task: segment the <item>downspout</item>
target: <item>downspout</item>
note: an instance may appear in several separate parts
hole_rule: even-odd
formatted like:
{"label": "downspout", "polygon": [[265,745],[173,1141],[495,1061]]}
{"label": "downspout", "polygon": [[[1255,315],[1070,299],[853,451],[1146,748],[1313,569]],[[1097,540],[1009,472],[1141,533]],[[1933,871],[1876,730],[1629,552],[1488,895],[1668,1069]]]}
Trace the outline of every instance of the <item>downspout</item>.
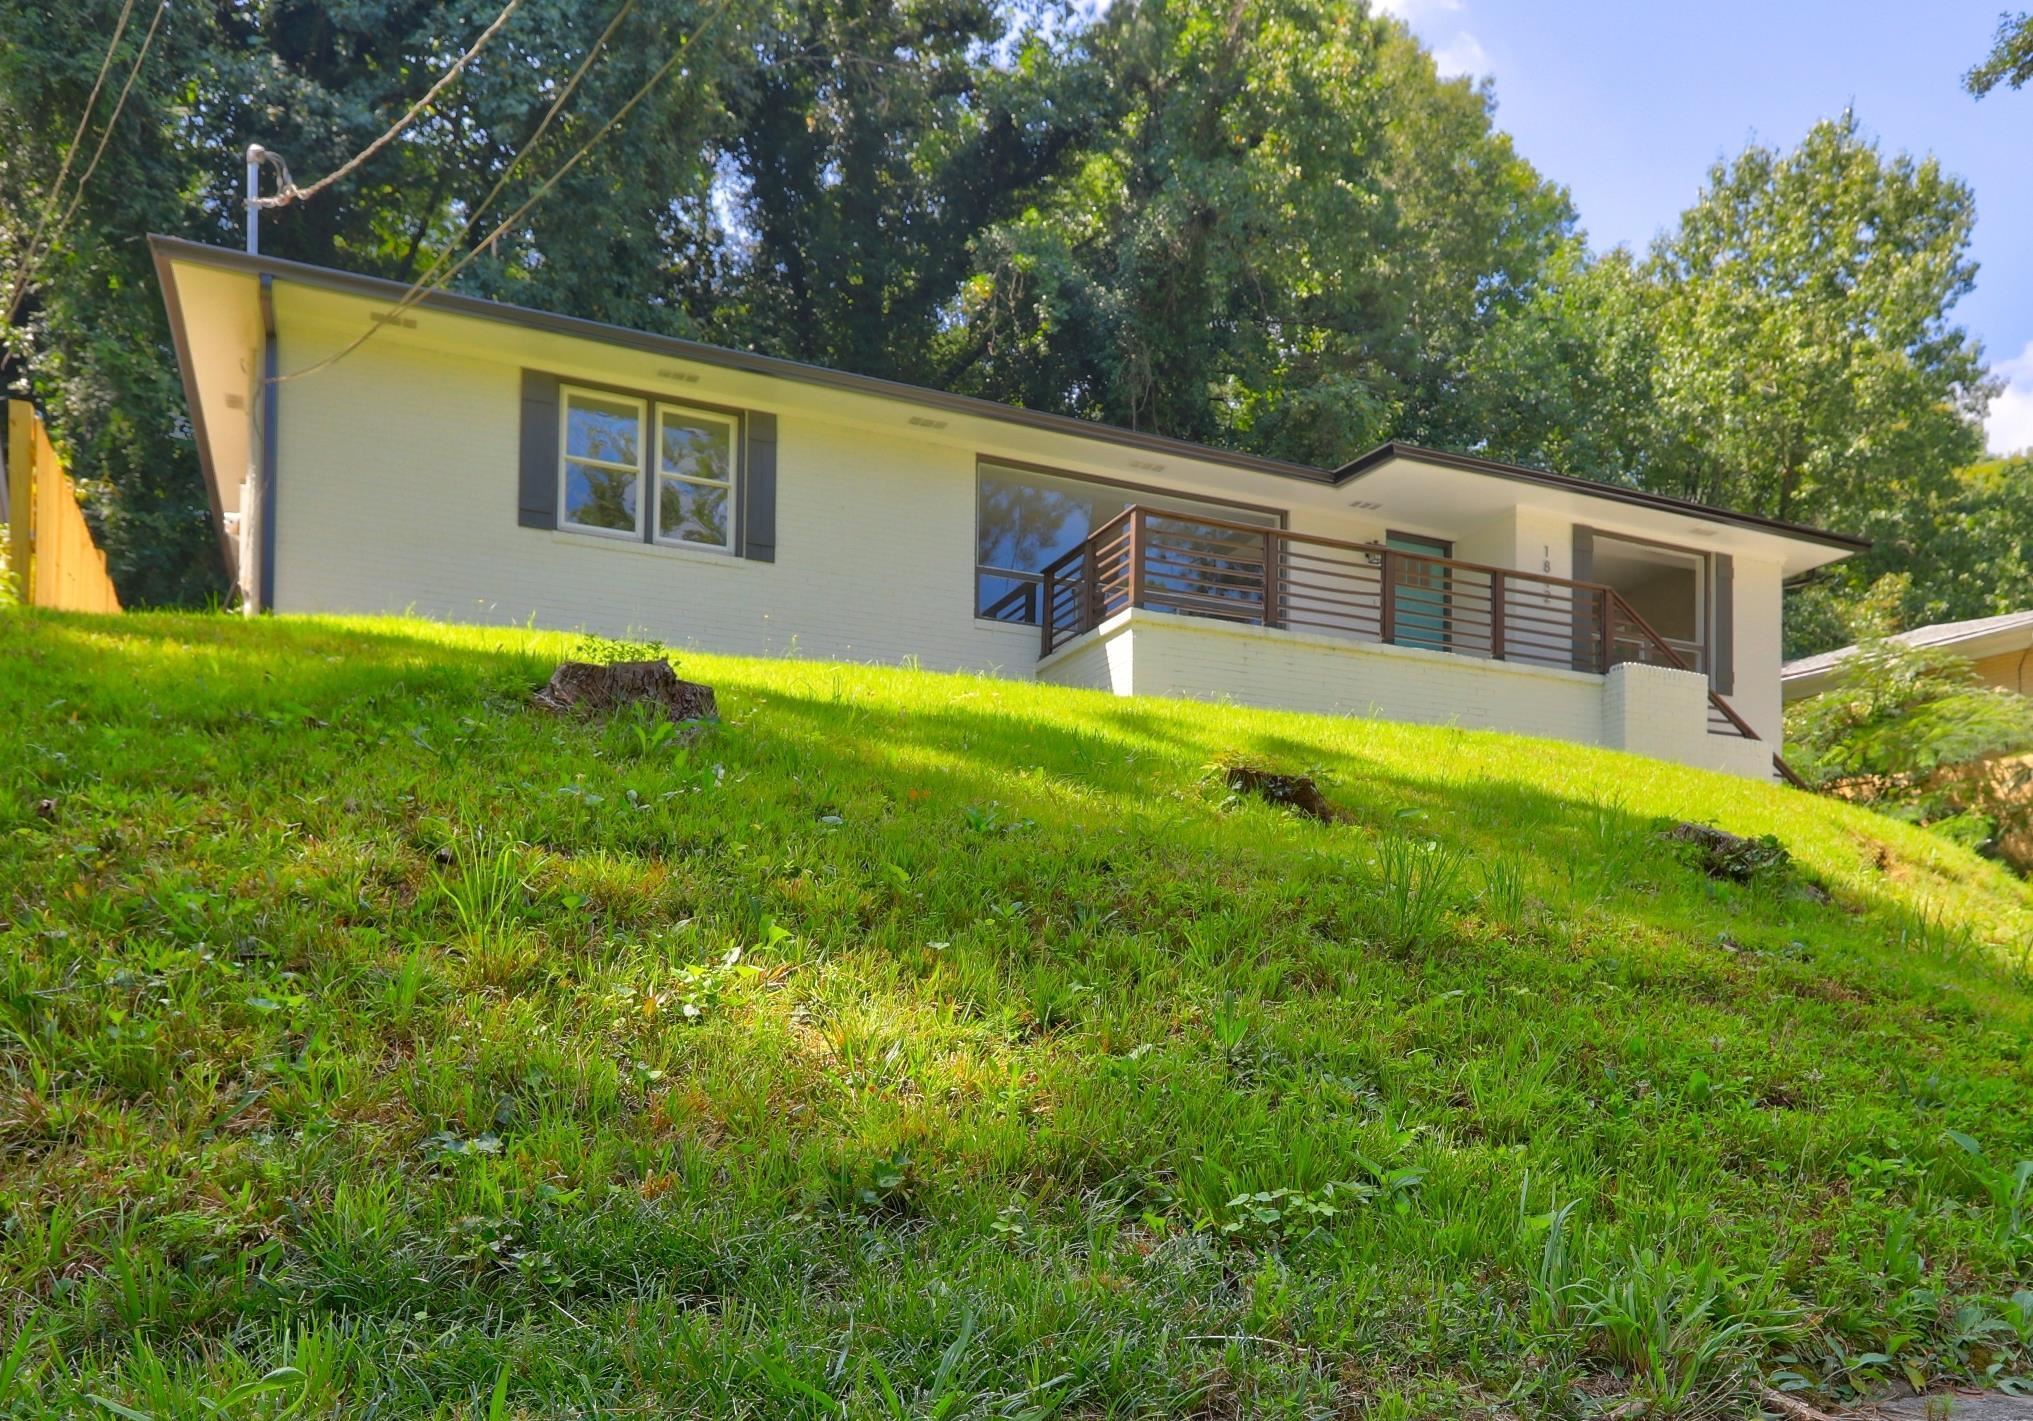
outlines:
{"label": "downspout", "polygon": [[279,396],[277,331],[272,292],[273,276],[264,272],[259,279],[259,296],[264,332],[259,469],[258,528],[259,563],[256,612],[271,612],[274,608],[276,527],[276,495],[278,452],[277,424]]}

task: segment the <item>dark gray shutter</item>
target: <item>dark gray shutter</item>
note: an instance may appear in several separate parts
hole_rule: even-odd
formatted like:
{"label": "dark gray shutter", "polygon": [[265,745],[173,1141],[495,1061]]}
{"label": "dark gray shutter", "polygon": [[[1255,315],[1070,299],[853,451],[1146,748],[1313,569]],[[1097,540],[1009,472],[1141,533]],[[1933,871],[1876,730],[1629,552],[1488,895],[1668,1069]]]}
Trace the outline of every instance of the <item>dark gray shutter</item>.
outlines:
{"label": "dark gray shutter", "polygon": [[1712,685],[1717,694],[1727,695],[1734,691],[1733,649],[1734,633],[1733,582],[1733,559],[1728,555],[1717,554],[1713,559],[1714,577],[1712,651],[1713,664]]}
{"label": "dark gray shutter", "polygon": [[553,529],[558,525],[559,449],[559,382],[556,376],[525,369],[522,378],[519,483],[519,526]]}
{"label": "dark gray shutter", "polygon": [[[1597,607],[1594,597],[1577,591],[1573,593],[1572,665],[1575,670],[1592,671],[1601,670],[1598,637],[1607,635],[1607,629],[1596,627]],[[1594,532],[1591,528],[1576,524],[1572,530],[1570,578],[1578,583],[1592,580]]]}
{"label": "dark gray shutter", "polygon": [[745,416],[745,448],[743,498],[743,534],[742,557],[771,563],[775,560],[777,467],[777,418],[774,414],[751,412]]}

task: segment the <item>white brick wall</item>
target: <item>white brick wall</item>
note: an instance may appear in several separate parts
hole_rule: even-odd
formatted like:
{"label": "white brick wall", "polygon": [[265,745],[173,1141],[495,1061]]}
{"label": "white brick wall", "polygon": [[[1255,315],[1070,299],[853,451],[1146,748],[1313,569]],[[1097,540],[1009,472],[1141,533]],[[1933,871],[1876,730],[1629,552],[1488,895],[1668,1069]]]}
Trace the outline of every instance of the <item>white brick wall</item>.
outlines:
{"label": "white brick wall", "polygon": [[[1156,475],[1134,450],[1060,437],[1057,451],[1023,445],[1044,437],[987,423],[911,428],[894,406],[876,405],[884,419],[807,385],[730,372],[670,370],[671,359],[563,337],[501,331],[498,344],[482,344],[424,317],[421,330],[391,329],[335,366],[281,386],[275,609],[283,611],[405,612],[466,621],[652,635],[677,648],[891,662],[914,657],[928,667],[1035,675],[1037,630],[981,621],[972,616],[976,457],[987,454],[1288,509],[1293,529],[1352,541],[1382,539],[1384,522],[1272,475],[1177,462]],[[777,558],[773,563],[518,527],[516,515],[521,372],[526,367],[779,415]],[[1452,723],[1588,741],[1602,740],[1604,682],[1595,676],[1324,637],[1142,615],[1061,653],[1044,674],[1061,683],[1433,723]],[[1738,560],[1737,705],[1755,727],[1775,741],[1778,725],[1778,567]],[[1456,552],[1473,560],[1566,574],[1572,523],[1536,509],[1499,507],[1460,522]],[[308,367],[350,337],[311,297],[280,287],[283,370]],[[1704,742],[1699,764],[1745,756]]]}
{"label": "white brick wall", "polygon": [[1734,645],[1734,691],[1726,698],[1767,744],[1767,755],[1784,743],[1780,671],[1783,660],[1782,631],[1782,569],[1776,564],[1739,557],[1733,560]]}
{"label": "white brick wall", "polygon": [[284,386],[276,586],[278,611],[414,612],[456,620],[652,634],[670,644],[736,653],[888,661],[918,656],[927,666],[1027,674],[1039,650],[1036,628],[981,623],[973,617],[974,457],[963,451],[800,417],[780,417],[776,563],[518,527],[519,366],[443,358],[390,340],[298,385]]}
{"label": "white brick wall", "polygon": [[1038,677],[1052,683],[1113,690],[1118,695],[1158,695],[1409,722],[1490,728],[1633,751],[1656,758],[1765,779],[1770,778],[1770,747],[1707,733],[1706,681],[1697,674],[1643,666],[1619,666],[1606,676],[1476,659],[1472,657],[1144,611],[1126,611],[1039,663]]}

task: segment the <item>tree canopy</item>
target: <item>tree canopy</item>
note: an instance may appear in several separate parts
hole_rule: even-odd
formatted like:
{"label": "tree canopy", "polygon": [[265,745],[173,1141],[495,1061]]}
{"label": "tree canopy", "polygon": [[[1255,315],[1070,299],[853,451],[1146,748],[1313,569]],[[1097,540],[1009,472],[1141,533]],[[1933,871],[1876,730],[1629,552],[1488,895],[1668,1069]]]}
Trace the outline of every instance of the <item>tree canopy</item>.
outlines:
{"label": "tree canopy", "polygon": [[[1647,251],[1591,251],[1565,191],[1514,149],[1488,85],[1444,78],[1404,25],[1357,0],[1127,0],[1094,13],[1061,0],[637,0],[617,13],[569,0],[521,0],[502,30],[410,129],[343,182],[264,219],[266,251],[406,280],[462,254],[535,191],[683,44],[677,71],[457,276],[462,290],[1327,466],[1395,437],[1867,532],[1880,549],[1798,601],[1796,648],[1848,639],[1844,610],[1865,586],[1905,572],[1907,609],[1987,607],[2028,593],[2012,530],[2028,504],[2023,468],[1975,472],[1989,379],[1980,349],[1951,317],[1972,282],[1973,194],[1931,159],[1884,153],[1849,114],[1818,124],[1791,150],[1755,145],[1714,169],[1678,223]],[[219,587],[196,464],[143,233],[239,241],[239,153],[251,139],[284,154],[302,178],[334,171],[426,92],[499,12],[498,0],[395,0],[168,7],[85,0],[52,14],[33,0],[1,0],[0,283],[13,281],[68,153],[74,179],[105,131],[106,155],[29,284],[22,319],[6,333],[6,379],[33,392],[71,457],[128,602],[198,600]],[[160,23],[116,124],[102,128],[150,18]],[[115,28],[107,88],[81,133],[77,126]],[[544,116],[582,65],[585,79],[547,126]]]}
{"label": "tree canopy", "polygon": [[2033,13],[2001,14],[1992,49],[1984,60],[1972,68],[1965,77],[1965,86],[1973,96],[1981,99],[2001,83],[2017,90],[2033,80]]}

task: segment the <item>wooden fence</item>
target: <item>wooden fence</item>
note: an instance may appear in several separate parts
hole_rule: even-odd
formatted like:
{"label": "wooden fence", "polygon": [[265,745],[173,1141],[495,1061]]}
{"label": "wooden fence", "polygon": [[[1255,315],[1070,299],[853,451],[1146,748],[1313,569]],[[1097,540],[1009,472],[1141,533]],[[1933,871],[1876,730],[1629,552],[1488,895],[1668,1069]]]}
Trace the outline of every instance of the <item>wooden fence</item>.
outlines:
{"label": "wooden fence", "polygon": [[75,490],[33,406],[22,400],[7,401],[7,498],[8,568],[20,601],[25,605],[75,611],[116,612],[122,610],[106,564],[79,506]]}

